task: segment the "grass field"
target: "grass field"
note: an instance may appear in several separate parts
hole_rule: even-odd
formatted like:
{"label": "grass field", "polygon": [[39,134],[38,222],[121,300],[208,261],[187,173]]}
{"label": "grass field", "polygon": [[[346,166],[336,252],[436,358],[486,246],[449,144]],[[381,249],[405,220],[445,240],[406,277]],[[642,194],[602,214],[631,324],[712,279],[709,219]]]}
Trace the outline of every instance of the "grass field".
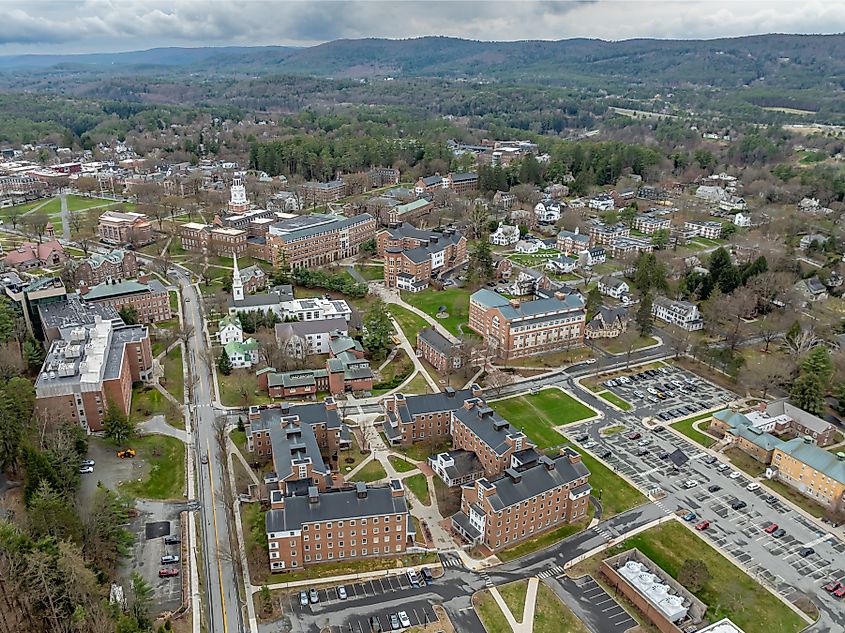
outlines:
{"label": "grass field", "polygon": [[184,497],[185,459],[185,448],[183,443],[177,439],[161,435],[149,435],[134,439],[128,443],[137,451],[136,459],[145,461],[150,467],[148,474],[140,481],[125,482],[120,484],[120,492],[137,497],[152,499],[180,499]]}
{"label": "grass field", "polygon": [[359,265],[354,268],[365,279],[369,281],[376,280],[382,280],[384,277],[384,271],[383,266],[367,266]]}
{"label": "grass field", "polygon": [[522,619],[527,594],[528,584],[528,580],[520,580],[498,587],[499,592],[511,612],[519,623]]}
{"label": "grass field", "polygon": [[473,601],[475,610],[487,633],[512,633],[512,629],[492,595],[488,590],[483,590],[474,596]]}
{"label": "grass field", "polygon": [[761,483],[770,488],[782,496],[788,499],[812,515],[818,518],[825,517],[828,513],[825,507],[810,499],[788,485],[778,480],[769,480],[764,478]]}
{"label": "grass field", "polygon": [[361,468],[355,475],[351,477],[350,481],[369,483],[384,479],[387,475],[384,469],[378,461],[374,459]]}
{"label": "grass field", "polygon": [[418,372],[402,390],[406,394],[423,394],[432,393],[432,390],[422,373]]}
{"label": "grass field", "polygon": [[629,411],[634,407],[630,403],[618,396],[612,392],[608,391],[605,391],[598,394],[602,398],[624,411]]}
{"label": "grass field", "polygon": [[[589,629],[560,601],[551,589],[541,582],[537,590],[533,623],[533,633],[591,633]],[[485,590],[476,595],[474,602],[475,609],[485,628],[488,633],[510,633],[511,629],[502,611],[489,591]],[[520,580],[498,588],[500,594],[517,622],[521,622],[528,585],[528,580]]]}
{"label": "grass field", "polygon": [[711,577],[698,592],[692,592],[708,606],[707,617],[711,622],[727,617],[747,633],[794,633],[804,628],[807,624],[793,611],[689,529],[676,522],[670,522],[634,536],[601,556],[608,556],[635,547],[676,579],[680,568],[686,560],[696,559],[705,562]]}
{"label": "grass field", "polygon": [[273,401],[267,394],[258,390],[257,380],[253,371],[248,369],[233,369],[230,375],[226,376],[219,372],[217,372],[221,403],[226,406],[248,406],[258,404],[266,404]]}
{"label": "grass field", "polygon": [[181,410],[156,389],[145,385],[133,386],[133,396],[130,414],[131,419],[137,423],[144,421],[155,415],[163,415],[168,423],[177,428],[184,429],[184,419]]}
{"label": "grass field", "polygon": [[401,473],[410,472],[417,469],[414,464],[396,456],[390,455],[388,459],[390,463],[394,468],[397,472]]}
{"label": "grass field", "polygon": [[450,288],[441,292],[433,289],[417,293],[403,292],[402,296],[403,300],[435,318],[438,313],[440,306],[445,306],[448,317],[438,320],[446,329],[456,335],[461,335],[458,325],[467,322],[468,316],[470,291],[463,288]]}
{"label": "grass field", "polygon": [[765,465],[759,462],[738,448],[729,448],[723,452],[734,466],[740,470],[753,477],[761,476],[766,470]]}
{"label": "grass field", "polygon": [[694,428],[693,424],[698,421],[712,417],[712,413],[704,413],[670,424],[671,427],[697,443],[705,447],[709,447],[717,441],[715,437],[709,435],[701,432]]}
{"label": "grass field", "polygon": [[603,509],[602,520],[647,502],[647,498],[642,493],[619,476],[597,459],[584,451],[579,451],[582,456],[582,460],[590,472],[589,482],[593,489],[591,495],[599,499]]}
{"label": "grass field", "polygon": [[567,393],[557,389],[547,389],[535,394],[525,395],[494,402],[491,406],[504,418],[517,428],[521,429],[542,448],[557,446],[565,441],[553,427],[572,423],[589,418],[596,414],[594,410],[578,401]]}
{"label": "grass field", "polygon": [[[600,339],[598,345],[603,349],[612,354],[626,354],[628,350],[627,346],[622,345],[618,338],[611,338],[607,339]],[[632,351],[635,351],[655,344],[659,341],[654,337],[641,337],[636,340]]]}
{"label": "grass field", "polygon": [[408,340],[412,346],[416,344],[416,333],[430,325],[423,318],[403,307],[395,304],[388,304],[388,310],[397,322]]}
{"label": "grass field", "polygon": [[498,552],[497,556],[503,561],[510,561],[550,546],[586,528],[590,521],[593,515],[593,510],[591,505],[585,519],[569,524],[565,525],[536,537],[523,542],[513,547]]}
{"label": "grass field", "polygon": [[405,478],[403,483],[408,487],[424,506],[430,506],[431,501],[427,479],[422,473]]}
{"label": "grass field", "polygon": [[179,403],[183,402],[184,396],[184,383],[182,359],[182,350],[181,346],[177,345],[166,354],[164,358],[164,368],[165,388]]}

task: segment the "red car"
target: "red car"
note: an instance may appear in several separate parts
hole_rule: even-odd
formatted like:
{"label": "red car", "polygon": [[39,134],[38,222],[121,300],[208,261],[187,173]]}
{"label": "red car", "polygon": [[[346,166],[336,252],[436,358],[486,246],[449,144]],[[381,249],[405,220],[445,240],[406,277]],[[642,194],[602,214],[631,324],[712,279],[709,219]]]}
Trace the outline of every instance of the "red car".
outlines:
{"label": "red car", "polygon": [[824,587],[824,591],[825,590],[832,593],[843,586],[839,581],[834,580],[825,585]]}
{"label": "red car", "polygon": [[642,437],[641,433],[637,432],[632,432],[627,435],[628,440],[637,440],[641,438]]}
{"label": "red car", "polygon": [[778,529],[778,525],[774,523],[772,523],[772,524],[767,527],[766,527],[764,531],[769,534],[771,534],[777,530]]}
{"label": "red car", "polygon": [[695,529],[701,531],[706,530],[710,525],[710,521],[708,520],[704,520],[695,525]]}
{"label": "red car", "polygon": [[845,585],[841,585],[837,590],[833,592],[833,595],[840,598],[844,596],[845,596]]}
{"label": "red car", "polygon": [[174,577],[179,575],[179,568],[165,568],[159,570],[159,574],[158,574],[160,578],[170,577]]}

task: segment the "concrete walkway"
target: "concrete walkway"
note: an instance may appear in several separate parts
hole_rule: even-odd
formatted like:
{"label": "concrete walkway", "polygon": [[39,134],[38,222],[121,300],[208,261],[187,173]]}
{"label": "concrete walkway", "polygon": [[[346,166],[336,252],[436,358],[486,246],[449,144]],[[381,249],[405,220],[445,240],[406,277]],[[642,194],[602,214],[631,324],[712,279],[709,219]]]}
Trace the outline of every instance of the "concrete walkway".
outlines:
{"label": "concrete walkway", "polygon": [[388,304],[396,304],[412,312],[423,319],[428,323],[439,333],[453,343],[457,343],[458,339],[450,332],[443,327],[437,320],[421,310],[410,304],[402,300],[400,293],[385,288],[380,284],[375,283],[370,285],[370,289],[373,291]]}
{"label": "concrete walkway", "polygon": [[539,578],[533,577],[528,579],[528,585],[522,618],[520,622],[516,621],[513,615],[496,587],[490,589],[491,594],[502,611],[509,625],[514,633],[532,633],[537,592],[539,585]]}
{"label": "concrete walkway", "polygon": [[440,388],[427,371],[418,357],[413,347],[407,338],[396,320],[390,315],[391,321],[396,331],[400,342],[400,346],[406,353],[411,360],[416,370],[422,374],[428,384],[434,392],[439,392]]}
{"label": "concrete walkway", "polygon": [[186,431],[173,427],[167,423],[163,415],[155,415],[150,418],[142,422],[138,426],[138,431],[142,434],[159,434],[169,436],[178,439],[184,443],[188,443],[188,435]]}

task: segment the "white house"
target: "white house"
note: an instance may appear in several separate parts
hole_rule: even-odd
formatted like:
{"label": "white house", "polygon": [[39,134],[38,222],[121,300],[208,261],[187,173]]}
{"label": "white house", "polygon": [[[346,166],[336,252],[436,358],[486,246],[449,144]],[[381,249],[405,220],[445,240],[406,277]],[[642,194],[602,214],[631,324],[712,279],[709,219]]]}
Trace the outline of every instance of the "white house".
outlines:
{"label": "white house", "polygon": [[696,305],[692,303],[684,301],[674,301],[664,297],[658,297],[654,299],[652,310],[652,315],[656,318],[670,324],[673,324],[686,330],[691,331],[699,330],[703,327],[703,323]]}
{"label": "white house", "polygon": [[235,342],[239,343],[243,342],[243,331],[240,320],[237,315],[227,315],[218,322],[218,335],[221,345],[225,346],[230,343]]}
{"label": "white house", "polygon": [[557,236],[556,245],[557,250],[568,255],[574,253],[579,253],[583,250],[589,247],[590,240],[589,235],[580,233],[579,227],[576,227],[574,231],[565,230],[561,230]]}
{"label": "white house", "polygon": [[684,229],[694,231],[695,235],[709,239],[718,239],[721,237],[722,225],[719,221],[701,221],[693,220],[684,222]]}
{"label": "white house", "polygon": [[745,228],[750,227],[752,223],[750,215],[744,214],[740,212],[734,215],[732,219],[733,224],[741,228]]}
{"label": "white house", "polygon": [[259,362],[257,341],[252,337],[243,342],[234,341],[224,346],[227,355],[233,368],[248,368]]}
{"label": "white house", "polygon": [[501,246],[510,246],[517,243],[520,238],[520,231],[518,226],[499,223],[498,229],[489,236],[489,242],[494,245]]}
{"label": "white house", "polygon": [[597,246],[583,250],[579,252],[579,257],[582,261],[581,266],[592,266],[606,262],[606,252],[604,248],[600,246]]}
{"label": "white house", "polygon": [[535,216],[538,222],[547,224],[554,223],[560,220],[561,208],[559,204],[548,199],[547,201],[537,203],[534,209]]}
{"label": "white house", "polygon": [[320,297],[299,299],[282,302],[281,307],[284,317],[294,318],[300,321],[311,321],[341,318],[348,322],[351,317],[352,312],[345,300],[331,300]]}
{"label": "white house", "polygon": [[615,209],[615,201],[612,195],[604,193],[590,198],[588,204],[589,208],[601,211],[607,211]]}
{"label": "white house", "polygon": [[578,260],[564,255],[558,257],[550,260],[546,264],[546,270],[560,274],[565,274],[573,272],[578,264]]}
{"label": "white house", "polygon": [[703,185],[698,187],[695,193],[696,197],[712,203],[717,203],[729,196],[725,189],[719,186],[707,185]]}
{"label": "white house", "polygon": [[719,208],[724,211],[728,212],[737,211],[742,211],[747,209],[747,203],[743,198],[735,197],[729,197],[719,202]]}
{"label": "white house", "polygon": [[630,288],[624,278],[615,276],[605,275],[599,279],[597,286],[601,294],[620,300],[630,292]]}
{"label": "white house", "polygon": [[821,246],[825,244],[828,240],[827,236],[820,234],[809,234],[801,237],[799,244],[799,248],[803,250],[807,249],[815,242]]}
{"label": "white house", "polygon": [[545,244],[541,240],[531,239],[527,240],[523,239],[518,241],[515,246],[514,249],[516,253],[525,254],[536,254],[540,249],[545,247]]}

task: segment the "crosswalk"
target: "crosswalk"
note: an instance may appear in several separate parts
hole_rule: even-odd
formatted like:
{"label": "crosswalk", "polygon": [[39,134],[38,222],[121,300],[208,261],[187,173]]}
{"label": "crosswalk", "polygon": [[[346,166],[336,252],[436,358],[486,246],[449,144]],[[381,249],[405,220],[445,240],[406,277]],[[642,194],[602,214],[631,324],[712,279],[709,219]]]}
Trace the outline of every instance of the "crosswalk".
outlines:
{"label": "crosswalk", "polygon": [[494,585],[493,581],[491,580],[489,576],[486,572],[481,572],[481,576],[485,583],[485,586],[489,588],[493,587]]}
{"label": "crosswalk", "polygon": [[554,576],[559,576],[563,574],[565,570],[562,566],[556,566],[549,569],[542,571],[536,576],[540,579],[548,578]]}
{"label": "crosswalk", "polygon": [[460,559],[451,558],[447,558],[442,560],[442,565],[445,567],[454,567],[452,568],[462,567],[463,565]]}
{"label": "crosswalk", "polygon": [[654,504],[661,509],[664,513],[664,514],[671,515],[673,512],[663,504],[661,500],[656,500],[655,499]]}
{"label": "crosswalk", "polygon": [[600,523],[600,524],[596,525],[594,529],[600,535],[607,540],[612,540],[613,534],[609,531],[605,525]]}

